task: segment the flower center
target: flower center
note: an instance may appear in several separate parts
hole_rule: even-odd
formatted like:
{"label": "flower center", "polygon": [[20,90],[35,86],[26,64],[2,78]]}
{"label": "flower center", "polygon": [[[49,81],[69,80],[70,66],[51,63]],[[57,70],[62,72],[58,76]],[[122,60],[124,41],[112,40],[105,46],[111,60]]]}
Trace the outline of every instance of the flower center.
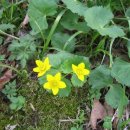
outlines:
{"label": "flower center", "polygon": [[56,87],[58,86],[58,82],[54,80],[51,82],[51,86]]}
{"label": "flower center", "polygon": [[79,69],[77,69],[77,74],[80,75],[84,74],[83,73],[82,69],[77,68]]}
{"label": "flower center", "polygon": [[41,68],[40,66],[40,70],[42,71],[45,71],[46,68],[44,64]]}

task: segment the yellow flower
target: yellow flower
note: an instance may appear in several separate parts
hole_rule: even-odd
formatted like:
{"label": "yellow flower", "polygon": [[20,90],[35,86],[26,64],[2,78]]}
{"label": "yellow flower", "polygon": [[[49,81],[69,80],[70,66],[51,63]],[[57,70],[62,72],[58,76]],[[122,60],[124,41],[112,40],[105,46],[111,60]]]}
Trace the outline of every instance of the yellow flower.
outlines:
{"label": "yellow flower", "polygon": [[55,76],[49,75],[47,75],[47,80],[48,82],[43,85],[45,86],[43,86],[45,89],[52,90],[53,94],[56,95],[59,91],[59,89],[62,89],[66,87],[66,84],[62,81],[61,80],[61,73],[57,73]]}
{"label": "yellow flower", "polygon": [[33,68],[33,71],[38,73],[38,77],[43,76],[51,67],[50,63],[49,62],[49,58],[47,57],[44,61],[38,60],[35,61],[37,66],[38,67]]}
{"label": "yellow flower", "polygon": [[90,71],[87,69],[85,69],[85,64],[83,63],[78,64],[77,66],[73,64],[72,65],[72,69],[73,71],[81,81],[84,81],[84,76],[85,76],[89,75]]}

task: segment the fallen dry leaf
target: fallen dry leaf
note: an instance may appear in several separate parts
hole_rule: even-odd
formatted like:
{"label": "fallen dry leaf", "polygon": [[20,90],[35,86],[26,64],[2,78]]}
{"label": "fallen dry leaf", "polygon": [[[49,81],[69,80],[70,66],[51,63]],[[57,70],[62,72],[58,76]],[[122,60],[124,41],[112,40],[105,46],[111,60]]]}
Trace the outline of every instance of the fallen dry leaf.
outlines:
{"label": "fallen dry leaf", "polygon": [[114,112],[114,109],[109,105],[105,102],[104,105],[105,108],[107,113],[107,116],[113,116]]}
{"label": "fallen dry leaf", "polygon": [[12,70],[7,70],[1,78],[0,76],[0,91],[2,89],[5,83],[9,82],[12,77]]}
{"label": "fallen dry leaf", "polygon": [[106,111],[104,107],[99,101],[100,100],[94,100],[93,107],[91,113],[90,122],[93,130],[97,129],[96,128],[97,120],[99,119],[103,119],[106,115]]}
{"label": "fallen dry leaf", "polygon": [[29,6],[28,5],[27,3],[23,3],[21,7],[24,9],[25,9]]}
{"label": "fallen dry leaf", "polygon": [[29,20],[29,18],[27,14],[26,15],[21,25],[23,28],[28,24]]}
{"label": "fallen dry leaf", "polygon": [[6,130],[13,130],[19,125],[15,124],[17,125],[10,125],[10,124],[6,126],[5,129]]}

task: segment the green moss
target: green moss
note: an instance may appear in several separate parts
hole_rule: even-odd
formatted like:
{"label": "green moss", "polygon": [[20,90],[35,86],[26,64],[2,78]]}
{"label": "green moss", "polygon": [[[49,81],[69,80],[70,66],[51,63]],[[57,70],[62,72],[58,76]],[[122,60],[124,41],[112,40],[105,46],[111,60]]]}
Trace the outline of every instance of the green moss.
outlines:
{"label": "green moss", "polygon": [[[0,130],[3,130],[5,126],[8,126],[6,125],[11,124],[15,122],[14,120],[11,120],[11,114],[10,116],[9,112],[10,114],[8,106],[10,104],[3,102],[3,100],[4,99],[0,98]],[[2,97],[2,96],[1,95],[1,97]]]}
{"label": "green moss", "polygon": [[[62,119],[67,119],[68,117],[73,118],[75,118],[77,114],[77,108],[83,104],[85,100],[86,103],[87,101],[87,90],[84,86],[84,89],[78,89],[78,93],[77,94],[73,87],[73,91],[74,90],[69,97],[64,98],[60,98],[51,94],[50,94],[46,91],[40,86],[37,85],[37,82],[34,81],[33,83],[32,81],[28,83],[23,85],[21,84],[19,88],[19,94],[25,97],[26,99],[26,103],[24,108],[23,109],[23,110],[16,112],[10,111],[8,107],[9,104],[7,104],[2,101],[1,100],[1,104],[4,104],[1,109],[2,109],[3,113],[0,114],[0,130],[1,130],[6,126],[9,124],[19,124],[18,128],[16,129],[21,130],[25,129],[28,130],[54,130],[68,130],[72,124],[69,122],[65,122],[60,124],[60,128],[59,125],[59,120]],[[30,104],[34,105],[35,111],[31,108]]]}

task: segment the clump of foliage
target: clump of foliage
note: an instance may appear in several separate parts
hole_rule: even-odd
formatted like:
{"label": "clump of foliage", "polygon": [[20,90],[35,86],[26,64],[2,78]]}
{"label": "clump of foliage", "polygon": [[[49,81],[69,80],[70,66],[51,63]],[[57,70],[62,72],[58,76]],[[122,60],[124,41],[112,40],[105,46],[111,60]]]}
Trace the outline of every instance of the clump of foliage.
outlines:
{"label": "clump of foliage", "polygon": [[14,82],[11,82],[6,85],[5,86],[5,87],[2,91],[3,95],[4,93],[10,101],[11,102],[10,107],[10,109],[15,110],[19,110],[24,106],[25,102],[25,98],[22,96],[17,96],[16,81],[12,81]]}

